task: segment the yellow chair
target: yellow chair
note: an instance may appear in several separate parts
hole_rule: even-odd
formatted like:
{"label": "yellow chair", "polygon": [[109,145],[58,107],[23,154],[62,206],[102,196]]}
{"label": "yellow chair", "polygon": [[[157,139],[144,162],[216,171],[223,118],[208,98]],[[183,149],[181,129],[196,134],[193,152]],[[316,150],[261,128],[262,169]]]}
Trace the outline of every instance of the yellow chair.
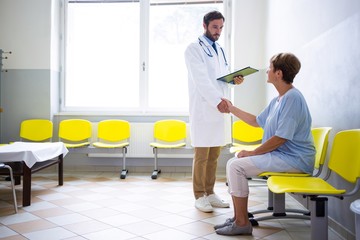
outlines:
{"label": "yellow chair", "polygon": [[91,122],[87,120],[79,119],[68,119],[60,122],[59,127],[59,140],[62,141],[67,148],[75,148],[89,146],[90,144],[90,139],[92,135],[92,129]]}
{"label": "yellow chair", "polygon": [[[267,209],[257,210],[258,211],[249,212],[249,217],[251,222],[253,226],[257,226],[259,221],[267,220],[277,218],[294,218],[309,219],[310,212],[308,210],[294,209],[285,209],[285,194],[275,194],[268,189],[268,205]],[[323,166],[325,162],[328,146],[328,142],[329,134],[332,128],[330,127],[320,127],[316,128],[312,128],[312,132],[316,153],[314,166],[315,170],[313,176],[318,176],[321,174]],[[264,172],[258,176],[267,178],[271,176],[309,177],[312,175],[305,173],[294,173],[268,172]],[[254,217],[255,214],[265,213],[269,212],[273,213],[268,216],[263,216],[255,218]],[[298,213],[303,215],[290,215],[287,213]]]}
{"label": "yellow chair", "polygon": [[186,146],[186,122],[179,120],[168,119],[170,120],[162,120],[155,122],[154,127],[154,142],[150,143],[150,145],[153,149],[154,157],[154,170],[151,177],[153,179],[157,179],[158,174],[162,172],[158,167],[158,149],[163,149],[180,148]]}
{"label": "yellow chair", "polygon": [[[310,199],[309,204],[311,215],[311,240],[323,240],[328,239],[328,207],[327,201],[330,196],[341,200],[345,197],[351,196],[358,192],[360,188],[360,129],[353,129],[339,132],[335,135],[331,152],[328,163],[328,173],[324,179],[319,177],[296,177],[272,176],[267,180],[268,188],[273,192],[277,194],[291,193],[300,195]],[[335,186],[340,180],[332,184],[326,181],[331,177],[329,176],[335,173],[348,183],[356,184],[352,190],[350,191]]]}
{"label": "yellow chair", "polygon": [[260,127],[254,127],[248,124],[241,120],[236,120],[238,121],[233,122],[232,131],[232,137],[233,141],[232,146],[230,149],[230,152],[234,153],[241,150],[252,150],[256,148],[261,145],[261,141],[263,136],[263,129]]}
{"label": "yellow chair", "polygon": [[103,120],[98,123],[97,142],[94,142],[93,145],[94,147],[111,149],[112,148],[122,148],[123,162],[123,167],[120,176],[121,179],[125,179],[128,172],[126,168],[126,159],[127,147],[129,146],[130,132],[130,122],[122,120],[117,120]]}
{"label": "yellow chair", "polygon": [[17,201],[16,197],[15,184],[13,174],[12,168],[10,166],[0,162],[0,169],[8,168],[7,169],[9,170],[11,185],[13,196],[14,205],[14,209],[16,213],[18,212]]}
{"label": "yellow chair", "polygon": [[53,134],[53,122],[47,119],[29,119],[21,122],[20,129],[20,135],[21,141],[42,142],[50,141],[51,142]]}

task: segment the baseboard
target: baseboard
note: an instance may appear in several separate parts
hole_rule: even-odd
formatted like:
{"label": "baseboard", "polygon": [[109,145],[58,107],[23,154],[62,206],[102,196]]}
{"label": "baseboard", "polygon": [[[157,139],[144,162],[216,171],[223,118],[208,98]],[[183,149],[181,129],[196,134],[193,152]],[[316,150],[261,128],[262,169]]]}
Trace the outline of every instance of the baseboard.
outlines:
{"label": "baseboard", "polygon": [[333,232],[334,232],[340,236],[342,238],[348,240],[356,240],[356,239],[355,235],[345,228],[339,223],[332,219],[333,218],[328,217],[328,224],[329,228],[331,228]]}

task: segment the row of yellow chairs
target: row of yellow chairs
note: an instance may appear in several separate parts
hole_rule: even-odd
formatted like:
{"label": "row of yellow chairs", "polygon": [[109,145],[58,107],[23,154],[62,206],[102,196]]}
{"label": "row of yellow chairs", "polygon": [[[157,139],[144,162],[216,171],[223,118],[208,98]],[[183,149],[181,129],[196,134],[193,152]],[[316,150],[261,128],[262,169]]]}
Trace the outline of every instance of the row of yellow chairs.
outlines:
{"label": "row of yellow chairs", "polygon": [[[332,197],[341,200],[345,197],[354,196],[360,189],[360,129],[353,129],[338,132],[334,138],[332,148],[326,168],[324,168],[328,146],[328,142],[329,134],[332,128],[328,127],[312,128],[312,133],[314,140],[314,144],[317,151],[315,159],[314,171],[313,175],[307,174],[279,173],[271,172],[266,172],[259,175],[262,180],[267,180],[268,194],[268,208],[249,213],[250,220],[253,225],[258,225],[258,221],[279,218],[288,218],[307,219],[311,220],[311,240],[323,240],[328,239],[328,197]],[[235,122],[233,128],[233,138],[242,139],[240,144],[234,144],[230,151],[235,152],[244,149],[252,149],[256,148],[261,140],[261,129],[253,127],[239,120]],[[298,209],[285,209],[285,193],[299,195],[308,200],[308,205],[306,210]],[[330,180],[332,175],[340,176],[346,182],[355,184],[351,190],[336,187]],[[268,212],[273,213],[270,215],[254,218],[254,214],[262,214]],[[323,168],[328,170],[323,175]]]}
{"label": "row of yellow chairs", "polygon": [[[333,142],[332,147],[327,165],[328,170],[324,177],[318,176],[301,177],[283,176],[272,176],[268,178],[267,185],[270,191],[277,195],[283,195],[289,193],[299,195],[309,200],[309,205],[311,225],[311,240],[323,240],[328,239],[328,197],[333,197],[340,200],[358,193],[360,189],[360,129],[352,129],[338,132],[335,136]],[[336,187],[340,181],[338,180],[334,181],[330,178],[334,175],[339,176],[346,185],[351,184],[355,184],[353,188],[349,190]],[[332,203],[337,205],[337,202]]]}
{"label": "row of yellow chairs", "polygon": [[[308,210],[292,209],[285,209],[285,194],[274,194],[269,188],[268,193],[268,205],[267,209],[260,210],[254,211],[248,214],[253,225],[258,225],[258,221],[279,218],[291,218],[306,219],[310,219],[310,213]],[[320,176],[322,170],[325,163],[328,146],[328,140],[330,132],[332,128],[330,127],[320,127],[316,128],[312,128],[312,132],[316,153],[314,166],[314,170],[313,174],[299,173],[290,173],[268,172],[261,173],[258,177],[262,179],[267,179],[273,176],[301,177]],[[267,215],[255,218],[254,215],[257,214],[267,213],[268,212],[273,214]],[[290,213],[297,213],[295,214],[288,214]]]}
{"label": "row of yellow chairs", "polygon": [[[122,148],[123,160],[123,167],[120,176],[121,180],[125,178],[128,171],[126,168],[126,155],[129,144],[130,136],[130,124],[128,121],[116,119],[102,120],[98,123],[97,136],[97,140],[91,146],[98,148]],[[158,167],[158,148],[178,148],[186,146],[186,123],[180,120],[168,119],[158,121],[154,123],[154,142],[149,143],[154,153],[154,170],[151,176],[152,179],[156,179],[158,175],[161,171]],[[74,148],[87,147],[91,145],[90,140],[92,136],[92,125],[90,121],[82,119],[68,119],[62,120],[59,124],[59,130],[58,134],[59,140],[63,142],[67,148]],[[40,142],[51,141],[53,134],[53,125],[52,121],[45,119],[30,119],[22,121],[20,128],[20,138],[24,141],[33,141]]]}
{"label": "row of yellow chairs", "polygon": [[[285,194],[274,194],[268,189],[268,206],[266,209],[262,209],[250,212],[249,217],[252,225],[257,226],[259,221],[267,220],[277,218],[291,218],[310,219],[310,213],[308,210],[292,209],[285,209]],[[232,134],[233,138],[233,145],[230,149],[230,152],[236,152],[244,149],[247,150],[252,150],[258,147],[261,143],[263,133],[263,129],[259,127],[254,127],[241,120],[233,122],[233,130]],[[316,153],[313,176],[318,176],[320,175],[325,162],[328,145],[329,134],[332,128],[330,127],[320,127],[316,128],[312,128],[312,132]],[[312,174],[298,173],[263,172],[254,180],[259,180],[266,184],[267,179],[272,176],[310,177]],[[259,217],[254,217],[255,214],[272,213],[269,215],[263,215]],[[288,213],[296,213],[296,215],[290,214]]]}

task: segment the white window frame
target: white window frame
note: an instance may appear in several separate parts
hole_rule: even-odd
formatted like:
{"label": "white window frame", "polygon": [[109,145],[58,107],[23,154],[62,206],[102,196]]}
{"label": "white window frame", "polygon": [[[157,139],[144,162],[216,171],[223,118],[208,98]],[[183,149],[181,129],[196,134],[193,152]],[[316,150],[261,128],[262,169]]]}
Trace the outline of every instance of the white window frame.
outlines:
{"label": "white window frame", "polygon": [[[148,52],[149,44],[149,24],[150,0],[139,0],[140,4],[140,26],[143,30],[140,31],[140,39],[146,39],[140,45],[140,59],[139,66],[145,66],[146,71],[140,71],[140,100],[139,98],[140,108],[132,111],[120,109],[100,109],[92,108],[88,109],[82,108],[71,108],[65,106],[65,76],[64,72],[65,68],[66,50],[65,48],[66,44],[66,28],[67,10],[68,0],[64,0],[62,15],[63,20],[62,23],[62,46],[60,78],[61,79],[60,86],[60,113],[65,114],[76,114],[80,115],[82,114],[87,115],[91,114],[96,115],[120,115],[129,116],[157,116],[161,115],[172,116],[187,116],[189,115],[188,111],[181,112],[177,111],[173,111],[170,109],[164,109],[157,111],[153,109],[149,109],[147,101],[148,99],[148,72],[147,67],[149,59],[149,50]],[[224,44],[229,59],[231,59],[231,49],[230,51],[231,43],[231,0],[223,0],[224,8],[223,14],[226,19],[223,32]],[[187,2],[186,0],[157,0],[159,3],[173,1],[174,3],[183,2]],[[197,2],[205,3],[216,2],[220,1],[211,0],[194,0]],[[118,0],[98,0],[101,2],[115,2]],[[87,0],[78,0],[82,2]],[[89,0],[93,2],[97,0]],[[188,5],[192,3],[184,3]],[[129,0],[130,3],[134,1]],[[199,35],[203,33],[200,31]],[[194,2],[193,0],[188,2]]]}

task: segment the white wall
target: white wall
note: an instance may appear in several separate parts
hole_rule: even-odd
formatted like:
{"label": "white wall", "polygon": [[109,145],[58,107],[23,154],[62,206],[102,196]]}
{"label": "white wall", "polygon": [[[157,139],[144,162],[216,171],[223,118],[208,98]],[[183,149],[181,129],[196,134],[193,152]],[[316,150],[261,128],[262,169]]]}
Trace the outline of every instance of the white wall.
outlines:
{"label": "white wall", "polygon": [[0,15],[0,28],[1,32],[0,43],[0,48],[6,51],[12,51],[13,53],[6,62],[6,69],[50,69],[50,34],[49,34],[51,19],[50,12],[51,0],[1,0]]}
{"label": "white wall", "polygon": [[[58,110],[59,76],[59,67],[54,67],[55,71],[51,69],[51,65],[58,65],[54,52],[58,51],[58,48],[51,48],[57,45],[55,39],[52,39],[52,27],[58,24],[59,20],[54,19],[57,15],[52,16],[59,8],[59,0],[0,0],[0,48],[4,50],[13,52],[4,62],[4,68],[8,71],[2,73],[0,87],[1,107],[5,110],[1,113],[0,130],[0,138],[1,142],[7,142],[19,140],[19,126],[22,120],[30,118],[41,118],[52,119],[54,113]],[[58,29],[54,28],[54,32]]]}
{"label": "white wall", "polygon": [[[267,66],[270,57],[279,52],[292,52],[296,54],[302,63],[302,67],[293,84],[302,91],[308,103],[313,119],[313,126],[329,126],[334,127],[330,136],[330,148],[335,133],[341,130],[355,128],[360,128],[360,110],[359,106],[360,98],[360,50],[359,46],[360,38],[360,0],[347,0],[343,1],[333,0],[289,0],[253,1],[239,0],[234,11],[240,15],[244,14],[248,22],[252,25],[258,22],[261,17],[260,30],[265,32],[264,39],[264,47],[262,55]],[[329,208],[330,226],[342,233],[345,238],[351,239],[351,234],[355,233],[354,215],[349,209],[350,203],[356,199],[360,198],[360,192],[353,197],[342,200],[329,198]],[[329,181],[337,186],[349,189],[353,188],[353,184],[346,184],[339,176],[332,176]],[[273,86],[269,84],[266,88],[266,102],[276,96],[276,92]],[[245,40],[238,35],[234,42],[241,44],[251,44],[250,51],[256,52],[256,48],[250,42],[246,36]],[[257,96],[258,90],[252,85],[247,91]],[[234,56],[242,56],[242,48],[236,48]],[[246,33],[252,35],[256,43],[258,35],[258,31]],[[265,15],[260,11],[267,4]],[[247,16],[247,10],[252,11],[252,17]],[[244,17],[240,17],[237,21],[245,21]],[[235,99],[240,99],[243,94],[239,94]],[[246,101],[253,100],[250,96]],[[239,27],[243,26],[239,22]],[[245,30],[240,28],[240,32]],[[245,106],[245,102],[240,104]]]}
{"label": "white wall", "polygon": [[259,0],[254,0],[250,1],[244,0],[231,1],[233,6],[232,17],[232,31],[231,33],[233,37],[231,47],[232,66],[234,70],[240,69],[247,66],[251,66],[260,70],[259,72],[246,77],[244,83],[234,88],[234,104],[248,112],[255,114],[258,114],[266,106],[266,65],[264,64],[265,52],[265,40],[266,32],[264,26],[266,19],[267,1]]}

